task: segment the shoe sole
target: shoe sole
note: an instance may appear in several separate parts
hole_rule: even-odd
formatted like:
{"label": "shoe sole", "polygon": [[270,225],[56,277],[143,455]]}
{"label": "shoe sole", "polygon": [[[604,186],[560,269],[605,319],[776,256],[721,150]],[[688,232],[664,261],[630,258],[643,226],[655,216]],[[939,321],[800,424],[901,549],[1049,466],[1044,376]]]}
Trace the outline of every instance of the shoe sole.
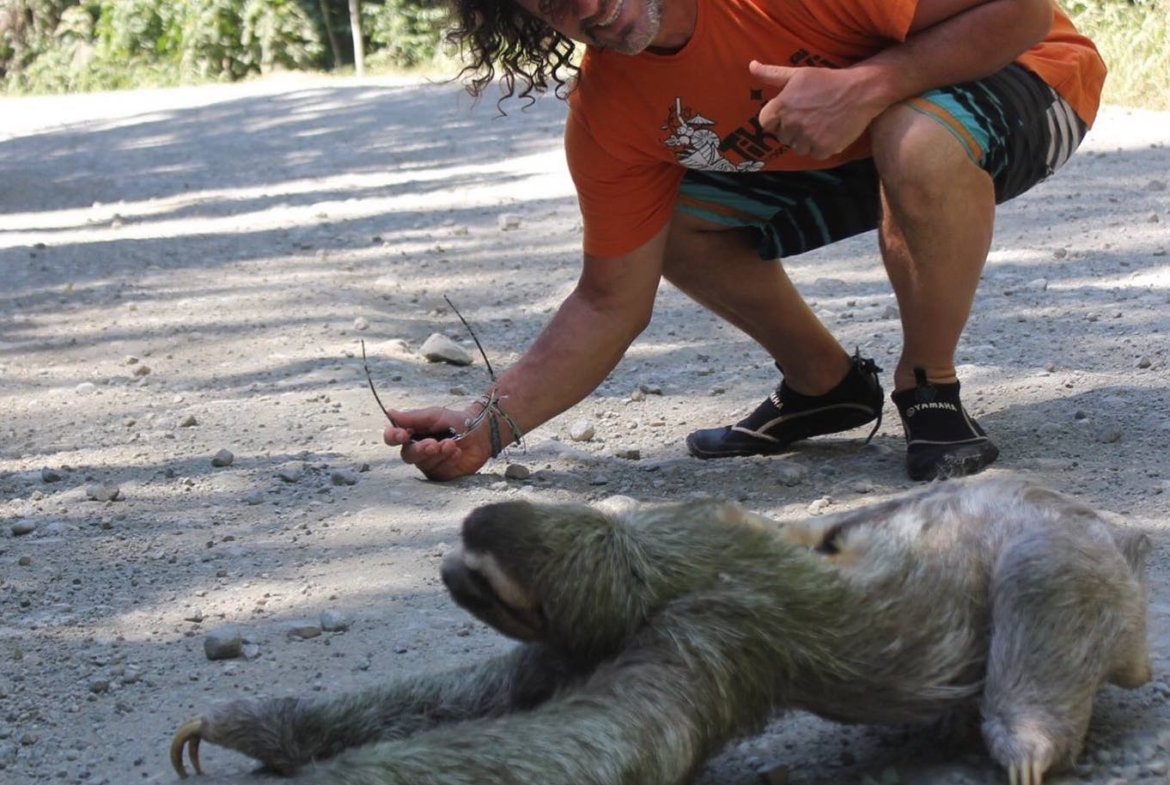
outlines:
{"label": "shoe sole", "polygon": [[[799,432],[792,438],[783,442],[761,442],[755,445],[717,450],[705,449],[695,443],[695,436],[703,431],[697,431],[687,436],[686,445],[690,455],[703,460],[733,457],[766,456],[787,452],[794,443],[815,437],[844,433],[870,424],[878,419],[879,414],[873,414],[865,419],[838,429],[822,431]],[[744,438],[750,438],[744,433]]]}
{"label": "shoe sole", "polygon": [[979,446],[978,450],[946,454],[929,465],[911,466],[908,455],[907,472],[912,481],[927,481],[953,479],[976,474],[997,460],[1000,450],[990,441]]}

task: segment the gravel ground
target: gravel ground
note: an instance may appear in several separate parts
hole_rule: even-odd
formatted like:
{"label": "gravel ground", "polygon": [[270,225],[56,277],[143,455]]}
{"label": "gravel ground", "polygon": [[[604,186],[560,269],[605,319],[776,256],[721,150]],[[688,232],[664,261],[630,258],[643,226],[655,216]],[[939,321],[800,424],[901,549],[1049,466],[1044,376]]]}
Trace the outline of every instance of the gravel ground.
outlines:
{"label": "gravel ground", "polygon": [[[597,393],[474,477],[443,485],[424,482],[379,441],[383,420],[365,382],[360,341],[383,400],[398,407],[463,401],[486,386],[486,368],[426,362],[417,350],[435,332],[472,348],[444,295],[473,323],[495,367],[505,367],[529,343],[576,281],[580,226],[560,151],[563,106],[550,99],[500,118],[490,101],[474,107],[453,85],[287,78],[248,85],[0,101],[0,781],[13,784],[174,782],[165,753],[177,724],[209,703],[241,694],[315,694],[466,662],[504,649],[508,643],[449,603],[436,570],[471,507],[500,499],[598,500],[618,493],[649,501],[719,494],[783,519],[861,505],[907,490],[894,408],[868,447],[858,438],[824,439],[780,458],[698,462],[684,457],[686,432],[743,416],[777,381],[762,351],[665,287],[652,325]],[[1137,692],[1104,691],[1081,764],[1055,783],[1170,783],[1170,591],[1167,566],[1170,435],[1170,115],[1107,108],[1082,150],[1061,174],[1006,207],[959,361],[967,402],[1004,451],[993,472],[1023,472],[1119,515],[1154,536],[1151,612],[1156,681]],[[727,751],[700,776],[701,785],[773,783],[970,783],[1007,781],[976,748],[944,744],[938,732],[899,728],[844,728],[796,714]],[[896,312],[871,236],[789,261],[794,280],[845,343],[894,364],[900,338]],[[228,624],[244,633],[241,657],[209,661],[204,640]],[[221,773],[248,769],[243,758],[208,749],[205,767]]]}

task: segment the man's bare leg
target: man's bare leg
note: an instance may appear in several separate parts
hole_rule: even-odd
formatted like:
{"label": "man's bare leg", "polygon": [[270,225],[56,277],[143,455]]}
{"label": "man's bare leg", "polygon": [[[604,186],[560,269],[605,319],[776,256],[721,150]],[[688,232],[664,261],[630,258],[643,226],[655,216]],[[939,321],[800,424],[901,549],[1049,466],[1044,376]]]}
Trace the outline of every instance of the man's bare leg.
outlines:
{"label": "man's bare leg", "polygon": [[878,233],[883,259],[900,308],[904,347],[894,374],[895,399],[907,430],[908,468],[914,480],[975,473],[996,459],[998,451],[960,405],[953,357],[969,314],[992,238],[995,210],[995,193],[991,177],[969,158],[964,148],[940,123],[902,104],[879,117],[872,130],[875,160],[882,182],[883,217]]}
{"label": "man's bare leg", "polygon": [[665,277],[699,303],[737,327],[761,344],[784,371],[784,383],[748,417],[733,426],[698,430],[687,437],[688,450],[697,457],[708,458],[778,452],[800,439],[854,428],[878,418],[884,398],[873,362],[850,357],[810,309],[777,261],[763,261],[758,257],[754,230],[720,228],[684,214],[677,214],[671,227],[664,270]]}
{"label": "man's bare leg", "polygon": [[849,367],[849,359],[845,350],[818,319],[798,292],[779,262],[761,260],[756,250],[755,230],[720,227],[684,214],[675,214],[667,244],[664,277],[698,303],[740,329],[760,344],[781,367],[790,386],[807,395],[820,395],[835,387],[845,375]]}

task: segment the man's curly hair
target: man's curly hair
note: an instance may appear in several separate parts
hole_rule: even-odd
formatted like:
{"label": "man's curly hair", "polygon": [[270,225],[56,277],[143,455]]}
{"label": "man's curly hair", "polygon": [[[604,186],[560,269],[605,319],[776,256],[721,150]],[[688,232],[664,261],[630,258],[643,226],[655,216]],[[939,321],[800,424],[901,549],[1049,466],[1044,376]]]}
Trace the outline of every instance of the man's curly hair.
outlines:
{"label": "man's curly hair", "polygon": [[458,48],[466,63],[459,74],[470,94],[478,98],[498,76],[503,94],[501,102],[514,96],[531,100],[552,88],[557,96],[565,97],[579,69],[573,59],[577,44],[554,30],[548,24],[528,13],[513,0],[448,0],[451,18],[446,40]]}

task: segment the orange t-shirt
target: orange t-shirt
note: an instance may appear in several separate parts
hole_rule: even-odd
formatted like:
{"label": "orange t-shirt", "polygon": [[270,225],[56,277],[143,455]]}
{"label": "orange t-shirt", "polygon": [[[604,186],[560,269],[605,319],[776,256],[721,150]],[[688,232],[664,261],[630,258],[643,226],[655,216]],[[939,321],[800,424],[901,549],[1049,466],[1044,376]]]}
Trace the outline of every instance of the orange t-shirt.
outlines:
{"label": "orange t-shirt", "polygon": [[[698,14],[692,38],[682,50],[669,56],[645,52],[634,57],[593,49],[586,51],[580,78],[569,99],[570,113],[565,134],[566,152],[583,216],[585,253],[600,256],[618,256],[633,251],[655,235],[668,222],[685,168],[732,171],[824,169],[871,155],[867,134],[834,158],[820,161],[784,150],[775,137],[761,130],[757,117],[769,91],[751,80],[746,64],[753,58],[766,63],[836,67],[848,66],[906,38],[918,0],[698,0]],[[1048,37],[1017,60],[1060,93],[1087,124],[1094,119],[1106,70],[1092,42],[1077,33],[1067,16],[1055,6],[1055,20]]]}

